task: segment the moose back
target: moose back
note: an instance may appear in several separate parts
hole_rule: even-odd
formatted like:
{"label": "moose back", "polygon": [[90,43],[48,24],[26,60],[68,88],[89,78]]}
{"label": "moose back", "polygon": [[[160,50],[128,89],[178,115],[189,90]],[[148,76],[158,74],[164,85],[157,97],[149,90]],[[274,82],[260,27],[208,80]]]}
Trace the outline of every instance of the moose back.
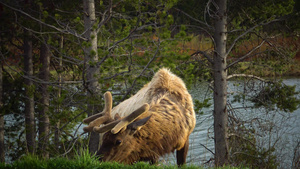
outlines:
{"label": "moose back", "polygon": [[83,130],[87,132],[92,132],[104,133],[103,138],[103,142],[97,154],[104,161],[114,161],[127,164],[131,164],[137,161],[148,161],[151,163],[156,163],[160,156],[176,151],[177,164],[181,165],[185,163],[189,145],[189,136],[195,127],[196,121],[192,98],[188,92],[184,83],[180,78],[172,73],[167,68],[161,68],[154,76],[151,81],[147,84],[134,95],[116,106],[112,110],[112,96],[110,92],[104,93],[105,103],[105,107],[102,113],[99,113],[84,119],[84,122],[90,124]]}

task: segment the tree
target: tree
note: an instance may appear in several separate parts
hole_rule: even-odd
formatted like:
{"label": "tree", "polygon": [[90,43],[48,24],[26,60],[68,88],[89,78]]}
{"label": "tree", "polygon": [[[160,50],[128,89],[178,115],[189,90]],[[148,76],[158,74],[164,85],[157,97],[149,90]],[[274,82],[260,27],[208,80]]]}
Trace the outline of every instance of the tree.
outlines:
{"label": "tree", "polygon": [[[5,162],[5,150],[4,146],[5,148],[4,141],[4,114],[1,113],[0,116],[0,162]],[[2,63],[1,61],[0,68],[0,109],[4,108],[3,107],[2,97],[3,95],[3,72],[2,74],[3,70],[2,70],[3,68]]]}
{"label": "tree", "polygon": [[215,2],[217,6],[216,14],[214,24],[214,37],[215,47],[213,61],[213,66],[214,92],[213,96],[214,100],[214,113],[213,111],[214,119],[214,130],[215,152],[215,162],[216,166],[222,166],[228,164],[229,156],[228,139],[227,141],[228,135],[228,123],[227,100],[227,69],[226,71],[227,62],[226,58],[227,58],[226,44],[227,40],[227,0],[219,0]]}
{"label": "tree", "polygon": [[[13,35],[12,32],[18,30],[20,39],[24,39],[23,32],[23,30],[19,29],[15,29],[14,24],[10,22],[12,11],[1,10],[0,15],[1,25],[6,25],[1,27],[1,50],[0,54],[1,60],[2,81],[1,88],[2,86],[1,98],[2,96],[0,112],[3,121],[3,125],[1,127],[1,139],[0,144],[1,154],[4,153],[1,159],[5,162],[16,159],[15,157],[23,154],[28,153],[27,148],[27,144],[25,141],[25,134],[24,130],[25,126],[24,119],[25,119],[24,112],[20,113],[20,109],[24,109],[24,82],[24,78],[20,78],[20,76],[16,76],[11,72],[7,66],[8,60],[14,60],[8,44],[14,44],[15,46],[13,52],[17,52],[21,55],[18,56],[23,59],[24,49],[24,45],[22,40],[22,43],[15,44],[16,41],[14,41],[16,34]],[[13,115],[15,118],[15,122],[13,125],[9,125],[11,121],[6,118]],[[16,66],[21,69],[25,68],[24,67],[24,62],[16,64]],[[21,146],[18,141],[20,137],[23,141]],[[11,151],[10,147],[14,147],[13,151]],[[0,8],[3,9],[2,3]],[[18,104],[22,101],[22,105]],[[16,133],[20,133],[17,136]],[[22,70],[20,73],[23,74]]]}
{"label": "tree", "polygon": [[[59,87],[57,91],[57,99],[60,100],[62,91],[61,89],[62,85],[62,79],[63,81],[62,74],[63,69],[62,60],[62,54],[60,56],[58,60],[58,79]],[[55,146],[56,144],[56,149],[59,149],[59,143],[60,133],[59,129],[60,125],[60,120],[58,119],[55,125],[54,140]],[[59,52],[62,53],[64,42],[64,38],[62,35],[60,40],[59,47]],[[55,114],[58,115],[61,113],[61,104],[59,103],[57,103],[55,110]]]}
{"label": "tree", "polygon": [[[259,54],[257,51],[266,41],[270,44],[267,34],[271,32],[261,31],[268,25],[275,22],[282,21],[284,17],[291,13],[294,1],[283,2],[281,1],[242,1],[244,2],[236,1],[217,1],[207,1],[206,5],[199,8],[203,9],[195,8],[195,4],[204,4],[203,1],[191,2],[186,3],[182,1],[177,4],[180,8],[175,8],[176,10],[181,12],[186,19],[178,19],[182,24],[182,22],[190,26],[193,33],[201,33],[210,38],[213,44],[213,56],[210,55],[209,51],[196,51],[194,55],[198,54],[204,58],[206,58],[211,65],[212,82],[213,86],[214,109],[213,113],[214,117],[215,165],[218,166],[222,166],[229,163],[230,154],[228,140],[229,136],[228,132],[228,119],[227,84],[227,79],[231,76],[236,76],[233,74],[234,70],[233,65],[243,61]],[[243,41],[245,39],[253,38],[253,36],[257,37],[258,41],[257,45],[253,47],[251,46],[244,55],[239,56],[232,54],[233,49],[236,49]],[[270,48],[279,53],[283,51],[270,45]],[[239,74],[240,77],[254,77],[251,75]],[[234,58],[227,65],[227,58],[229,57]],[[199,14],[198,11],[204,11],[204,14]],[[261,5],[252,5],[259,2]],[[198,27],[198,31],[194,30]],[[227,75],[228,71],[230,76]]]}
{"label": "tree", "polygon": [[[142,79],[147,70],[152,71],[150,67],[157,69],[156,65],[150,65],[155,61],[161,48],[160,43],[160,36],[155,40],[149,39],[153,28],[157,34],[163,34],[158,25],[165,25],[164,21],[156,20],[166,17],[166,13],[156,16],[155,12],[165,8],[163,6],[141,2],[132,1],[124,2],[117,2],[109,1],[101,3],[96,7],[94,1],[84,1],[84,7],[85,11],[84,22],[85,39],[88,39],[84,43],[85,61],[84,70],[86,77],[84,80],[84,87],[86,88],[89,98],[88,102],[94,104],[87,109],[90,116],[96,111],[102,111],[97,109],[96,102],[100,100],[100,93],[104,93],[106,90],[110,90],[120,92],[122,96],[115,100],[125,100],[147,78]],[[94,133],[92,133],[89,145],[90,152],[93,153],[98,149],[98,138],[94,137]],[[95,17],[95,9],[101,10],[98,21]],[[118,81],[118,85],[114,85],[114,81]],[[140,55],[138,53],[146,53]],[[149,7],[151,12],[148,12]]]}
{"label": "tree", "polygon": [[[84,12],[85,39],[86,37],[88,40],[88,45],[85,50],[85,60],[86,68],[85,72],[86,76],[86,84],[87,94],[90,99],[89,100],[87,108],[88,116],[92,115],[98,111],[93,103],[98,96],[99,98],[99,85],[97,80],[96,77],[99,76],[99,67],[95,64],[98,62],[97,37],[97,31],[95,27],[96,21],[95,8],[95,4],[94,0],[83,0]],[[89,152],[93,154],[98,150],[99,146],[99,135],[96,133],[92,132],[90,136],[89,145]]]}
{"label": "tree", "polygon": [[50,124],[49,117],[49,102],[50,98],[48,90],[49,77],[50,73],[50,53],[49,48],[46,41],[48,39],[46,39],[41,43],[40,54],[40,61],[41,65],[40,70],[40,78],[42,82],[39,86],[40,93],[39,118],[39,123],[38,121],[39,127],[38,126],[39,133],[39,137],[38,148],[40,152],[41,155],[45,158],[49,158],[49,154],[48,150],[49,144]]}
{"label": "tree", "polygon": [[[262,17],[254,10],[253,1],[178,1],[137,1],[133,0],[123,1],[85,1],[77,2],[69,0],[35,1],[29,11],[21,5],[23,1],[14,1],[2,0],[0,4],[4,6],[4,14],[10,18],[5,22],[1,21],[1,25],[8,25],[12,28],[2,44],[5,50],[9,51],[9,55],[3,55],[2,58],[7,58],[4,67],[6,77],[11,74],[9,81],[5,79],[10,86],[6,86],[4,104],[9,115],[15,119],[16,123],[8,128],[15,128],[24,119],[23,112],[28,117],[26,123],[31,120],[31,127],[39,124],[39,139],[38,150],[44,149],[49,150],[49,157],[58,155],[72,157],[75,153],[74,149],[85,147],[88,143],[91,154],[98,150],[98,134],[90,135],[90,140],[86,137],[81,138],[78,134],[79,127],[75,128],[87,112],[90,115],[100,112],[103,101],[101,95],[108,90],[112,92],[115,105],[128,97],[144,85],[160,67],[168,67],[183,78],[189,86],[195,81],[203,77],[207,81],[213,80],[214,98],[214,105],[216,153],[215,161],[217,165],[229,164],[231,151],[228,147],[227,138],[233,136],[228,134],[227,120],[228,103],[227,96],[227,78],[234,74],[238,63],[253,56],[258,48],[267,43],[269,39],[263,31],[268,23],[277,19],[268,14],[274,8],[268,8],[268,1],[254,1],[263,4],[266,10],[260,10],[267,17]],[[211,39],[213,50],[196,51],[192,57],[188,54],[187,50],[179,47],[184,43],[182,39],[189,40],[193,33],[200,34]],[[231,52],[237,52],[240,42],[256,37],[258,44],[247,52],[245,56],[239,57]],[[22,154],[22,146],[25,141],[22,133],[15,135],[10,129],[7,135],[12,135],[17,141],[7,143],[16,149],[14,160]],[[42,118],[49,115],[49,123],[54,130],[47,131],[48,127],[41,125],[48,119],[39,118],[39,122],[34,120],[34,107]],[[27,44],[26,51],[32,59],[25,58],[21,61],[20,57],[24,52],[17,51],[20,44]],[[29,69],[38,68],[41,73],[49,66],[50,71],[49,79],[35,69],[28,75]],[[27,130],[30,125],[26,125],[26,135],[28,132],[28,141],[35,139],[35,129],[30,127],[32,135]],[[46,58],[45,52],[51,55],[50,64],[38,60],[38,51],[40,51],[40,59]],[[24,88],[19,86],[21,81],[19,77],[25,78],[27,96],[22,92]],[[18,63],[26,62],[29,66],[22,70],[14,61]],[[22,105],[31,106],[29,115],[28,108],[23,109]],[[275,8],[281,11],[286,14],[286,9]],[[39,45],[38,39],[42,39],[43,44]],[[40,90],[35,90],[35,86],[41,86]],[[38,155],[43,155],[43,152],[36,151]],[[19,105],[16,109],[10,105]],[[10,97],[22,98],[15,100]],[[205,11],[204,15],[198,12]],[[173,7],[177,3],[177,9]]]}
{"label": "tree", "polygon": [[33,65],[32,44],[31,37],[32,39],[31,33],[25,30],[24,31],[25,34],[24,39],[24,73],[26,78],[24,79],[26,96],[27,98],[25,102],[25,127],[26,133],[27,151],[30,153],[35,153],[35,129],[34,100],[34,93],[33,95],[34,90],[34,86],[31,78],[33,77]]}

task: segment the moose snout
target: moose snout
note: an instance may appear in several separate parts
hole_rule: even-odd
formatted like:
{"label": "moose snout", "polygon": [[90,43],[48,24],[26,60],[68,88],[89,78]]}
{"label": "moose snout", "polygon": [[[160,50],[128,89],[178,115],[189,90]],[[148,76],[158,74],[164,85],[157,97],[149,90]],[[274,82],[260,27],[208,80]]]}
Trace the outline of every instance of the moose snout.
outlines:
{"label": "moose snout", "polygon": [[96,154],[96,158],[100,161],[103,161],[103,154],[102,153],[98,151]]}

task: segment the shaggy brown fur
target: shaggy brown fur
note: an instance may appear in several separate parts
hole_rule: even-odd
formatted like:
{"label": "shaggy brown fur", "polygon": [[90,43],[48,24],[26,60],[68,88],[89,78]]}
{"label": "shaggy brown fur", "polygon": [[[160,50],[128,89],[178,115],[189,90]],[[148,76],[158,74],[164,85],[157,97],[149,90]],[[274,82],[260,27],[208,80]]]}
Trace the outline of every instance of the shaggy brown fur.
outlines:
{"label": "shaggy brown fur", "polygon": [[[98,153],[98,155],[102,156],[104,161],[115,161],[130,164],[137,161],[147,161],[156,162],[160,156],[177,150],[177,162],[179,166],[185,163],[186,155],[188,148],[188,139],[196,124],[195,116],[192,99],[185,86],[184,82],[178,77],[172,73],[168,69],[162,68],[154,76],[152,80],[133,96],[121,103],[112,110],[112,115],[119,113],[123,118],[125,114],[131,113],[145,103],[149,103],[150,109],[139,117],[136,121],[128,125],[126,129],[122,130],[116,134],[109,132],[105,133],[103,140],[103,143]],[[139,127],[133,127],[135,123],[139,123]]]}

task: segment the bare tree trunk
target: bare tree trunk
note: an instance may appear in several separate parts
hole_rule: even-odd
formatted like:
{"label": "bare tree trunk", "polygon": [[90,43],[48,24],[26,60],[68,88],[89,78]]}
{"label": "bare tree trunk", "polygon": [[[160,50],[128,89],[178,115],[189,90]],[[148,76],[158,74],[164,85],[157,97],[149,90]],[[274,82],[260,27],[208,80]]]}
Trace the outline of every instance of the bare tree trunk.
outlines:
{"label": "bare tree trunk", "polygon": [[34,110],[34,87],[33,83],[31,79],[33,75],[33,62],[32,47],[32,43],[31,39],[32,37],[31,33],[25,30],[24,31],[25,36],[24,39],[24,70],[25,80],[24,78],[26,96],[25,105],[25,127],[26,135],[27,147],[27,151],[32,154],[35,153],[35,131]]}
{"label": "bare tree trunk", "polygon": [[214,113],[213,111],[214,119],[214,130],[215,152],[215,166],[223,166],[224,164],[228,164],[228,160],[229,154],[227,135],[228,135],[228,115],[226,106],[227,98],[227,82],[226,61],[226,51],[227,29],[227,15],[226,10],[227,0],[216,0],[217,9],[217,13],[214,27],[215,29],[214,35],[215,45],[214,62],[213,66],[214,80]]}
{"label": "bare tree trunk", "polygon": [[[4,112],[1,112],[0,117],[0,162],[5,162],[5,153],[4,136]],[[0,109],[2,109],[3,105],[2,99],[3,93],[3,80],[2,76],[3,78],[2,69],[2,61],[0,64]]]}
{"label": "bare tree trunk", "polygon": [[40,78],[43,82],[40,86],[40,94],[41,92],[39,115],[39,142],[38,147],[41,154],[43,158],[49,158],[48,146],[49,142],[49,131],[50,127],[49,120],[49,115],[47,114],[49,110],[49,95],[47,82],[49,82],[50,64],[50,52],[46,42],[42,42],[40,52],[41,69],[40,70]]}
{"label": "bare tree trunk", "polygon": [[[89,39],[90,47],[85,48],[85,54],[86,72],[86,76],[87,94],[89,99],[97,98],[99,94],[98,87],[99,86],[98,82],[96,78],[99,74],[99,69],[96,65],[97,61],[98,61],[97,46],[97,34],[96,29],[92,27],[96,23],[95,10],[95,4],[94,0],[83,0],[84,10],[84,23],[86,32],[85,35],[86,38]],[[89,149],[90,153],[94,154],[98,149],[99,143],[99,134],[92,132],[90,136],[89,145]],[[89,116],[90,116],[97,112],[94,105],[88,103],[87,110]]]}
{"label": "bare tree trunk", "polygon": [[[61,90],[62,74],[61,76],[62,68],[62,52],[64,43],[64,39],[63,35],[61,35],[60,46],[60,53],[59,62],[58,75],[58,79],[59,87],[57,93],[57,98],[59,99],[61,96]],[[54,139],[54,141],[57,149],[58,151],[59,145],[59,141],[60,133],[59,129],[60,125],[60,121],[58,118],[55,126]],[[59,114],[61,111],[61,107],[60,102],[57,106],[56,110],[56,114]]]}

